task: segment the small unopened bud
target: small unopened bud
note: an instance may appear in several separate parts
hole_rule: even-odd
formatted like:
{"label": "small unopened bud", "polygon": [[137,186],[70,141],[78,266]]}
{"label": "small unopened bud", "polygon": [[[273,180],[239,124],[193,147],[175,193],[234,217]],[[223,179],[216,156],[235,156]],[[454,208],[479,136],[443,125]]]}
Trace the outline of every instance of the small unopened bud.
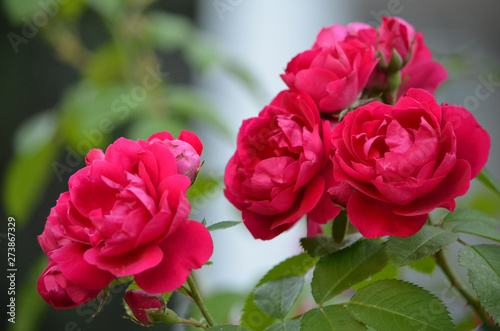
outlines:
{"label": "small unopened bud", "polygon": [[387,72],[392,73],[393,73],[402,69],[404,65],[405,59],[403,59],[396,49],[392,48],[392,54],[390,62],[387,68]]}
{"label": "small unopened bud", "polygon": [[188,176],[192,181],[195,176],[200,166],[200,156],[190,144],[180,140],[172,140],[172,151],[176,158],[178,173]]}
{"label": "small unopened bud", "polygon": [[[152,295],[142,290],[135,289],[131,289],[124,293],[124,298],[125,302],[129,309],[129,313],[134,321],[140,324],[147,325],[155,324],[160,321],[156,317],[157,312],[159,315],[165,309],[165,301],[162,295]],[[152,319],[150,315],[154,316]]]}
{"label": "small unopened bud", "polygon": [[177,324],[181,322],[180,318],[179,318],[175,312],[165,307],[161,308],[163,309],[147,309],[146,311],[151,321],[155,323],[161,322],[165,324]]}

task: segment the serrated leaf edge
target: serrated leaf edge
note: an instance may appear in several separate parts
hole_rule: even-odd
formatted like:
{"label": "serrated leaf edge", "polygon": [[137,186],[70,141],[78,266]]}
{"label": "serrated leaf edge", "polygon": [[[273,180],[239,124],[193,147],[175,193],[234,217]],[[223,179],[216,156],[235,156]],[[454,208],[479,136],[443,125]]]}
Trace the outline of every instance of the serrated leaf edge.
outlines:
{"label": "serrated leaf edge", "polygon": [[[399,267],[408,265],[412,263],[420,260],[428,256],[432,255],[442,249],[448,246],[455,241],[459,239],[459,235],[434,226],[430,227],[436,228],[442,230],[442,232],[439,232],[427,238],[427,240],[423,242],[413,250],[412,250],[410,254],[406,255],[405,258],[406,259],[412,254],[416,252],[417,250],[423,246],[433,238],[444,233],[454,234],[456,237],[455,239],[444,246],[435,250],[432,250],[431,253],[409,263],[404,263],[400,264],[395,262],[387,252],[387,254],[391,261],[395,267]],[[385,244],[386,247],[389,241],[388,240]]]}
{"label": "serrated leaf edge", "polygon": [[[371,254],[364,259],[358,264],[353,268],[352,267],[351,272],[346,273],[341,279],[335,283],[338,284],[342,281],[347,278],[347,276],[352,274],[352,271],[356,269],[361,265],[367,260],[373,256],[378,252],[381,250],[376,250],[378,251],[372,251]],[[328,291],[326,295],[325,294],[320,302],[323,303],[328,300],[329,299],[327,299],[329,295],[333,290],[333,288]],[[335,252],[331,254],[334,254],[343,251],[343,250],[349,248],[351,248],[355,245],[352,245],[345,248]],[[386,252],[385,252],[385,248],[382,244],[381,249],[384,253],[388,261],[388,256]],[[315,274],[313,274],[312,284],[313,283],[314,283]],[[378,271],[374,273],[369,275],[368,277],[374,274],[383,269],[379,269]],[[359,244],[363,241],[357,241],[356,244]],[[384,265],[382,268],[385,267]]]}
{"label": "serrated leaf edge", "polygon": [[[250,304],[254,305],[261,311],[264,316],[268,316],[269,318],[274,320],[274,318],[269,316],[263,312],[258,307],[254,302],[255,298],[254,297],[254,290],[258,287],[267,282],[288,276],[302,276],[315,265],[318,261],[320,257],[312,257],[306,253],[300,253],[300,254],[290,257],[284,260],[276,265],[271,269],[261,278],[247,298],[245,302],[244,306],[242,310],[243,313],[240,319],[242,326],[243,324],[243,319],[248,311],[248,305]],[[282,275],[282,277],[276,278],[270,276],[274,270],[279,268],[290,260],[294,259],[298,259],[299,256],[305,256],[311,258],[311,265],[303,274],[291,273],[286,275]],[[271,277],[270,279],[267,278]]]}
{"label": "serrated leaf edge", "polygon": [[[369,284],[358,291],[358,292],[364,290],[368,287],[371,286],[375,286],[375,284],[382,282],[397,282],[414,286],[424,291],[435,299],[439,301],[442,305],[443,306],[447,316],[450,320],[450,323],[454,324],[453,323],[451,319],[450,314],[447,308],[442,301],[442,300],[437,297],[429,291],[422,287],[416,284],[398,279],[383,279],[385,280],[380,280],[376,282]],[[351,314],[351,316],[359,322],[363,324],[365,324],[364,322],[359,320],[355,315]],[[391,313],[393,313],[394,312],[386,309],[378,309],[382,311],[387,311]],[[347,305],[347,309],[349,310],[348,306],[353,304],[350,300]],[[368,305],[358,304],[360,306],[371,307],[373,306]],[[411,317],[401,314],[397,314],[404,317]],[[443,330],[436,329],[434,330],[441,331]],[[425,324],[428,325],[432,326],[432,324]],[[411,319],[415,320],[414,318]]]}
{"label": "serrated leaf edge", "polygon": [[[474,248],[474,245],[470,246],[464,246],[460,251],[469,247],[470,249],[474,249],[474,250],[487,264],[490,268],[498,277],[500,280],[500,274],[496,272],[487,259],[483,257],[483,255]],[[470,283],[477,295],[477,292],[475,284],[470,281],[470,272],[471,268],[468,267],[461,262],[460,253],[459,251],[459,256],[458,261],[461,266],[466,268],[467,270],[467,274],[469,279],[469,283]],[[489,315],[490,313],[489,309],[482,304],[481,299],[478,294],[478,297],[482,307],[483,307]],[[500,321],[496,321],[494,322],[498,322]],[[496,245],[491,245],[494,246]]]}

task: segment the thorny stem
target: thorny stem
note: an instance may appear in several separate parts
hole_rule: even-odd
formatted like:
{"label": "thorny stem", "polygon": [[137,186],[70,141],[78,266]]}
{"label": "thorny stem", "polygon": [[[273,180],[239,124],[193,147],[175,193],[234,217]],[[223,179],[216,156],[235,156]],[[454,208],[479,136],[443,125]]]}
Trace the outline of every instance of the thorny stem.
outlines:
{"label": "thorny stem", "polygon": [[215,321],[209,312],[203,301],[196,285],[194,279],[192,275],[189,275],[187,279],[188,284],[191,290],[192,298],[194,300],[200,311],[205,318],[207,322],[210,326],[214,326],[217,325]]}
{"label": "thorny stem", "polygon": [[491,324],[490,319],[482,307],[479,301],[469,291],[452,269],[447,260],[443,250],[439,250],[434,256],[437,263],[443,272],[449,280],[452,286],[456,288],[462,295],[467,301],[474,310],[478,316],[483,322],[485,324]]}

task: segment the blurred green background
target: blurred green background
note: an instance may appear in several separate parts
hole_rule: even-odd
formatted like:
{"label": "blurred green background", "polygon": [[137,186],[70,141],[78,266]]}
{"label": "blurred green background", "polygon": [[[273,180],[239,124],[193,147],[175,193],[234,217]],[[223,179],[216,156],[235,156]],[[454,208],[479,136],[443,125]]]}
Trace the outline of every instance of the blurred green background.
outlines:
{"label": "blurred green background", "polygon": [[[0,10],[0,59],[1,159],[3,220],[12,215],[16,220],[17,312],[15,325],[4,322],[11,330],[138,330],[142,328],[122,318],[121,289],[111,296],[102,312],[94,319],[95,302],[71,310],[54,310],[41,299],[36,290],[36,281],[46,265],[46,258],[37,244],[36,237],[42,232],[46,218],[60,193],[66,191],[69,176],[84,165],[83,158],[90,148],[104,148],[121,135],[131,139],[145,139],[154,132],[166,130],[175,135],[182,129],[198,131],[212,139],[206,147],[208,152],[221,148],[231,153],[241,118],[249,116],[248,107],[254,115],[284,86],[278,77],[289,59],[312,44],[313,38],[321,26],[359,21],[373,23],[381,15],[398,14],[423,31],[435,57],[448,69],[450,78],[438,92],[438,101],[447,100],[452,104],[473,103],[479,76],[500,83],[498,26],[499,4],[494,1],[444,1],[437,4],[427,1],[360,1],[355,3],[324,1],[277,1],[272,5],[266,1],[222,0],[3,0]],[[500,99],[500,87],[493,85],[486,100],[478,100],[477,119],[492,134],[493,142],[498,141],[498,103]],[[220,185],[222,167],[202,176],[190,194],[192,199]],[[225,293],[210,298],[219,322],[234,302],[241,302],[243,296],[233,293]],[[481,190],[465,203],[493,214],[498,214],[498,199]],[[499,180],[499,152],[493,145],[490,169]],[[215,71],[231,78],[229,86],[204,77]],[[255,102],[250,106],[241,106],[238,91],[243,90]],[[0,229],[1,252],[6,252],[6,225]],[[185,300],[173,298],[180,311],[188,309]],[[266,65],[273,82],[260,79]],[[226,117],[219,112],[220,100],[226,102]],[[6,291],[8,281],[2,276],[0,292]],[[2,294],[1,306],[5,307],[8,298]],[[225,154],[216,163],[223,164],[228,160]],[[235,54],[246,54],[247,62]],[[269,60],[275,53],[283,58]]]}
{"label": "blurred green background", "polygon": [[[101,314],[95,318],[96,302],[74,309],[56,311],[43,302],[36,290],[36,280],[46,266],[46,259],[37,245],[36,238],[43,230],[45,219],[60,193],[66,191],[69,176],[84,165],[84,157],[91,148],[104,148],[121,135],[131,139],[147,139],[153,132],[170,131],[175,137],[183,129],[195,131],[196,126],[206,127],[214,134],[229,139],[229,129],[214,111],[210,98],[191,83],[193,75],[198,75],[214,67],[221,68],[250,88],[250,77],[237,62],[220,53],[195,25],[195,1],[117,0],[42,0],[4,0],[0,14],[2,42],[0,57],[2,84],[0,95],[2,114],[1,164],[3,205],[7,215],[16,218],[16,300],[16,324],[6,323],[10,330],[115,330],[121,328],[131,330],[142,328],[122,318],[124,311],[120,304],[123,287],[112,294]],[[202,176],[193,194],[201,194],[221,178],[206,178]],[[7,243],[5,229],[0,230],[2,247]],[[6,279],[2,277],[2,289],[7,289]],[[8,302],[2,294],[2,306]]]}

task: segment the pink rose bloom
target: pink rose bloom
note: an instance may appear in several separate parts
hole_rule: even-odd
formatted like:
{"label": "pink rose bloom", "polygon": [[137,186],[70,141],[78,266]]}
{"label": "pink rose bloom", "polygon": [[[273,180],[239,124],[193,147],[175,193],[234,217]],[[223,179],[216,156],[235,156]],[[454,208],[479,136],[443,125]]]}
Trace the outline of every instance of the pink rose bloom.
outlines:
{"label": "pink rose bloom", "polygon": [[241,211],[244,223],[255,238],[266,240],[271,239],[292,227],[303,215],[308,214],[309,235],[318,231],[317,223],[324,223],[338,214],[340,209],[332,204],[329,196],[325,191],[325,183],[329,178],[321,175],[331,150],[330,139],[330,123],[321,121],[318,110],[313,100],[303,92],[290,90],[281,92],[272,102],[261,111],[258,117],[245,120],[239,131],[236,152],[227,165],[225,175],[225,195],[230,202]]}
{"label": "pink rose bloom", "polygon": [[345,41],[348,39],[357,39],[366,44],[372,46],[376,46],[377,38],[377,33],[376,29],[364,23],[355,22],[349,24],[346,26],[335,24],[321,30],[318,34],[315,43],[312,48],[314,49],[321,48],[330,48],[336,43]]}
{"label": "pink rose bloom", "polygon": [[[177,140],[166,132],[152,135],[147,141],[140,140],[136,141],[120,138],[104,152],[96,149],[90,151],[86,158],[87,166],[76,173],[69,179],[69,191],[62,194],[50,213],[43,233],[38,237],[42,250],[57,264],[62,275],[72,283],[87,289],[101,289],[108,285],[114,278],[133,275],[138,285],[148,293],[164,293],[175,289],[183,284],[192,269],[200,268],[211,256],[213,247],[210,235],[203,225],[195,221],[188,220],[190,205],[186,197],[186,191],[191,184],[190,174],[197,171],[202,145],[197,136],[191,132],[183,131]],[[196,152],[197,158],[190,154]],[[183,154],[189,156],[186,161]]]}
{"label": "pink rose bloom", "polygon": [[402,61],[406,61],[411,52],[412,45],[416,34],[413,26],[402,19],[397,17],[390,17],[392,18],[383,17],[381,25],[379,28],[379,39],[378,46],[379,50],[383,56],[383,59],[380,64],[383,65],[383,64],[387,65],[391,62],[393,50],[397,52],[402,60]]}
{"label": "pink rose bloom", "polygon": [[413,44],[411,56],[408,62],[401,71],[401,82],[402,84],[398,91],[398,97],[400,97],[406,93],[409,89],[414,88],[422,89],[432,94],[434,94],[441,83],[447,79],[447,70],[439,63],[432,60],[432,55],[430,51],[426,46],[424,42],[424,37],[421,33],[417,33]]}
{"label": "pink rose bloom", "polygon": [[48,267],[39,278],[37,287],[39,292],[42,297],[48,304],[52,304],[56,308],[72,308],[83,304],[96,298],[101,290],[99,289],[89,289],[78,286],[67,279],[61,272],[58,265],[51,260],[48,261]]}
{"label": "pink rose bloom", "polygon": [[373,238],[387,235],[404,237],[412,235],[420,229],[426,221],[429,212],[439,207],[447,208],[452,211],[455,206],[455,198],[464,195],[469,188],[470,180],[478,174],[487,161],[490,147],[490,137],[467,110],[458,106],[438,105],[430,93],[417,89],[410,89],[406,95],[399,99],[395,106],[374,102],[360,107],[348,114],[332,131],[332,141],[335,151],[333,158],[335,179],[346,183],[356,190],[348,197],[347,210],[350,221],[365,237]]}
{"label": "pink rose bloom", "polygon": [[[439,86],[447,77],[447,73],[444,67],[437,62],[432,60],[432,55],[425,44],[423,35],[419,32],[415,32],[414,27],[403,19],[396,17],[388,18],[384,16],[381,26],[379,27],[377,47],[380,55],[382,53],[382,59],[379,63],[378,67],[374,70],[368,81],[367,86],[376,91],[384,90],[389,88],[387,80],[387,70],[401,70],[401,85],[398,90],[398,98],[405,94],[411,88],[417,88],[425,90],[433,95]],[[394,51],[400,55],[400,61],[399,68],[390,68],[389,63],[390,65]]]}
{"label": "pink rose bloom", "polygon": [[150,325],[155,324],[148,315],[146,310],[160,310],[164,305],[164,300],[161,294],[153,296],[144,291],[136,289],[125,291],[124,295],[124,299],[126,303],[130,309],[135,319],[144,325]]}
{"label": "pink rose bloom", "polygon": [[[328,47],[317,48],[306,51],[298,55],[290,61],[282,77],[285,83],[290,87],[309,94],[315,102],[321,112],[335,112],[347,108],[353,103],[364,88],[369,77],[377,62],[374,48],[354,38],[335,43]],[[316,44],[325,44],[323,38]]]}

